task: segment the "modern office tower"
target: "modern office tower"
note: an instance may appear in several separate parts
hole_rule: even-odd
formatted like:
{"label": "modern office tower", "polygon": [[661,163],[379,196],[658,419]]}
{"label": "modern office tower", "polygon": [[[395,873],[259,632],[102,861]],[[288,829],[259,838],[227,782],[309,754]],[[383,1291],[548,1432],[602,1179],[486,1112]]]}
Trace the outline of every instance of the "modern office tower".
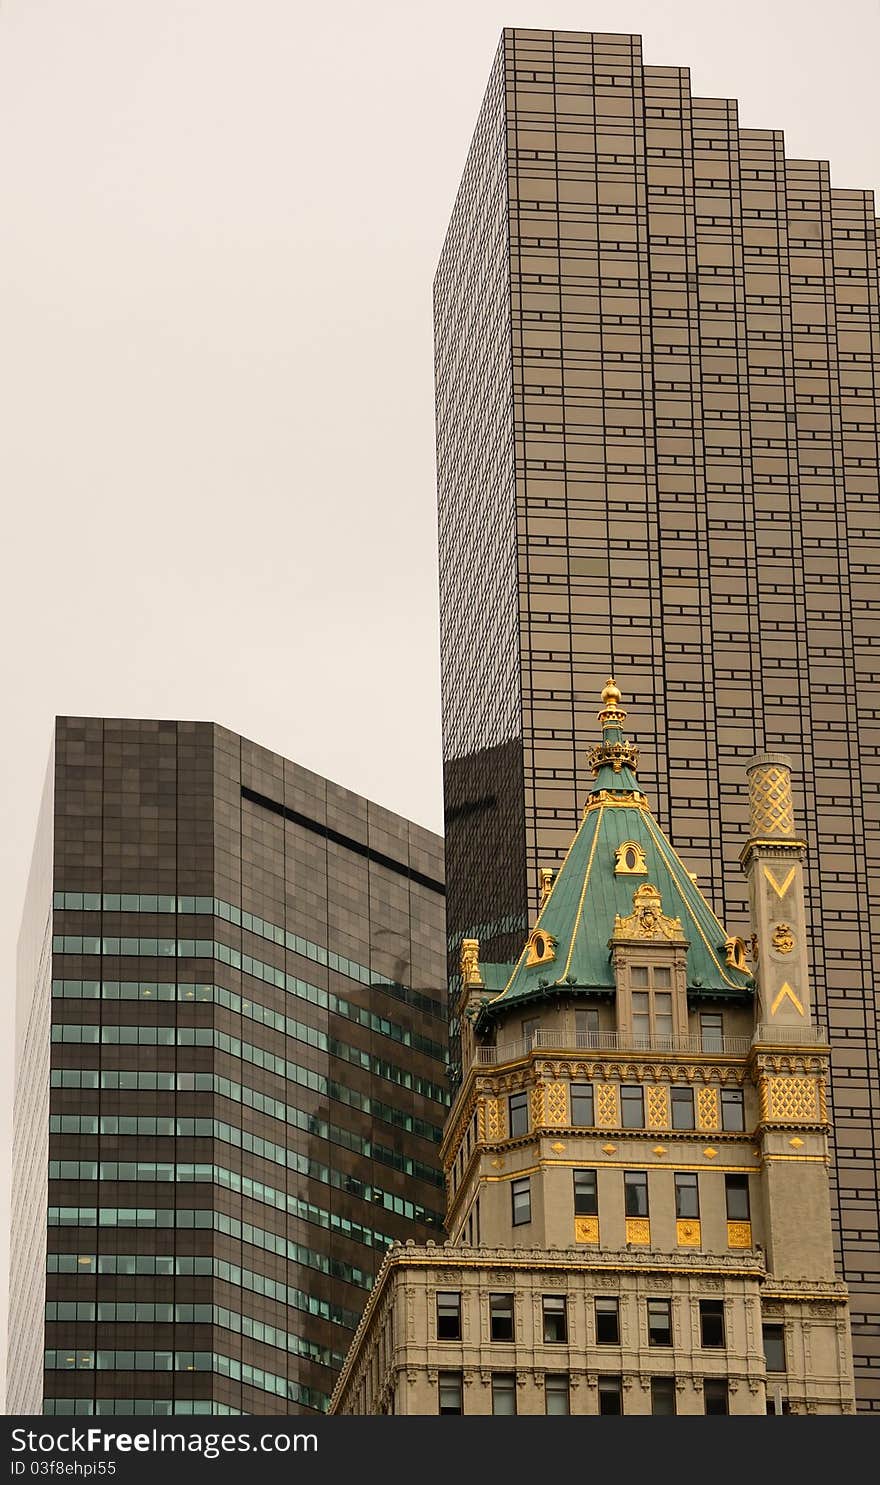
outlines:
{"label": "modern office tower", "polygon": [[609,1414],[841,1414],[855,1411],[846,1286],[835,1276],[828,1178],[827,1043],[813,1016],[804,926],[803,843],[795,835],[788,759],[761,753],[748,767],[750,824],[740,859],[747,876],[757,957],[750,970],[743,941],[727,933],[651,813],[637,775],[638,751],[624,735],[620,692],[611,680],[602,692],[602,739],[591,751],[592,784],[579,829],[556,877],[546,879],[539,913],[515,964],[482,966],[476,939],[461,944],[463,1080],[448,1117],[442,1150],[448,1193],[448,1245],[396,1246],[387,1256],[334,1393],[331,1411],[340,1413]]}
{"label": "modern office tower", "polygon": [[559,865],[585,792],[590,699],[609,670],[625,671],[640,699],[641,735],[657,817],[735,934],[747,917],[745,886],[729,869],[747,821],[739,784],[743,759],[781,746],[794,758],[798,808],[813,849],[806,868],[806,911],[819,1021],[833,1046],[833,1219],[840,1269],[851,1290],[859,1408],[880,1409],[880,1223],[877,1152],[880,1134],[876,940],[880,814],[877,715],[878,450],[880,359],[877,225],[871,192],[833,188],[827,162],[788,159],[779,129],[740,129],[735,101],[693,97],[686,68],[643,65],[639,37],[509,29],[502,36],[437,273],[435,295],[448,917],[451,938],[480,937],[488,959],[513,955],[538,901],[540,868]]}
{"label": "modern office tower", "polygon": [[445,945],[442,841],[427,831],[210,722],[60,718],[55,737],[22,933],[15,1129],[8,1411],[15,1413],[298,1413],[323,1409],[388,1243],[439,1232],[443,1205],[438,1145],[448,1103],[446,1072]]}

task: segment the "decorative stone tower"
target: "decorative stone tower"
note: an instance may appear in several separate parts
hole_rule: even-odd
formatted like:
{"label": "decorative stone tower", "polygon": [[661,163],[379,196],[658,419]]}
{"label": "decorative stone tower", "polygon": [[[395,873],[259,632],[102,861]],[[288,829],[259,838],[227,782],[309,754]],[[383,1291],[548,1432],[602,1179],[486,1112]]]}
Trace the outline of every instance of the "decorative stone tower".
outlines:
{"label": "decorative stone tower", "polygon": [[610,678],[602,692],[601,738],[589,755],[594,780],[577,834],[556,876],[543,876],[539,912],[515,965],[481,964],[475,940],[462,945],[463,1081],[447,1122],[442,1149],[448,1195],[446,1248],[394,1247],[386,1259],[334,1394],[333,1412],[679,1413],[852,1412],[854,1407],[847,1294],[834,1272],[828,1192],[827,1051],[810,1021],[801,878],[802,842],[795,840],[788,765],[776,755],[749,765],[753,825],[742,859],[751,884],[758,973],[750,968],[745,941],[726,931],[654,819],[637,779],[638,749],[624,736],[621,692]]}

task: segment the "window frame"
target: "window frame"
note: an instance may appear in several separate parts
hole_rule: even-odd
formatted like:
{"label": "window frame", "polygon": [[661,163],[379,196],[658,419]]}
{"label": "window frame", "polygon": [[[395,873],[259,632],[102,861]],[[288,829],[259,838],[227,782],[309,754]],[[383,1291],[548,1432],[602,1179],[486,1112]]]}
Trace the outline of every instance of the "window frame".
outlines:
{"label": "window frame", "polygon": [[[542,1323],[543,1343],[555,1345],[560,1344],[567,1344],[568,1334],[567,1296],[554,1294],[552,1295],[542,1295]],[[554,1328],[562,1332],[560,1334],[547,1334]]]}
{"label": "window frame", "polygon": [[[462,1337],[461,1291],[436,1290],[436,1296],[435,1315],[436,1337],[438,1341],[460,1341]],[[441,1311],[441,1302],[443,1298],[455,1300],[454,1315],[451,1307],[444,1316]],[[441,1332],[441,1319],[454,1322],[455,1334]]]}
{"label": "window frame", "polygon": [[[605,1416],[619,1416],[624,1414],[622,1379],[618,1374],[601,1374],[597,1375],[597,1397],[599,1414]],[[603,1398],[614,1398],[618,1406],[610,1408],[603,1407]]]}
{"label": "window frame", "polygon": [[[650,1212],[648,1177],[646,1171],[624,1171],[624,1211],[625,1217],[649,1218]],[[639,1197],[631,1202],[630,1192],[644,1193],[644,1207],[642,1210]]]}
{"label": "window frame", "polygon": [[[666,1416],[677,1415],[677,1405],[675,1377],[671,1375],[656,1375],[651,1378],[651,1416]],[[670,1408],[656,1406],[660,1389],[660,1383],[667,1394],[667,1400],[672,1403]]]}
{"label": "window frame", "polygon": [[[620,1084],[620,1110],[621,1128],[628,1129],[645,1129],[644,1088],[639,1084]],[[631,1117],[631,1109],[627,1105],[633,1105],[638,1101],[638,1122],[634,1122]]]}
{"label": "window frame", "polygon": [[[727,1222],[751,1222],[749,1175],[725,1175],[725,1193]],[[736,1198],[744,1196],[744,1211],[732,1210],[738,1203]]]}
{"label": "window frame", "polygon": [[[517,1412],[516,1383],[516,1372],[496,1372],[491,1373],[491,1390],[492,1416],[515,1416]],[[512,1402],[512,1407],[508,1409],[500,1409],[495,1406],[500,1396],[507,1398]]]}
{"label": "window frame", "polygon": [[[572,1082],[569,1088],[571,1125],[580,1128],[595,1128],[595,1100],[593,1084],[589,1082]],[[589,1107],[589,1120],[584,1120],[576,1116],[576,1103],[586,1102]]]}
{"label": "window frame", "polygon": [[[726,1317],[724,1300],[705,1297],[698,1300],[700,1327],[700,1349],[719,1350],[726,1350]],[[717,1324],[719,1329],[720,1340],[707,1339],[707,1331],[711,1332],[711,1326]]]}
{"label": "window frame", "polygon": [[[727,1132],[745,1132],[745,1103],[744,1090],[740,1088],[729,1088],[723,1087],[720,1092],[721,1130]],[[728,1113],[730,1109],[735,1110],[734,1121],[730,1122]]]}
{"label": "window frame", "polygon": [[[762,1327],[762,1336],[766,1369],[768,1373],[777,1376],[785,1375],[787,1371],[787,1362],[785,1338],[785,1325],[781,1322],[763,1322]],[[782,1363],[779,1367],[771,1365],[771,1359],[768,1353],[768,1332],[773,1332],[772,1339],[774,1345],[778,1345]]]}
{"label": "window frame", "polygon": [[[577,1168],[572,1171],[573,1179],[573,1188],[574,1216],[598,1216],[598,1171],[594,1168]],[[592,1177],[592,1191],[586,1191],[578,1189],[578,1177]]]}
{"label": "window frame", "polygon": [[[438,1414],[442,1416],[460,1415],[464,1414],[463,1403],[464,1390],[463,1385],[463,1372],[459,1370],[444,1370],[438,1371]],[[443,1407],[443,1392],[444,1386],[448,1387],[453,1386],[457,1391],[458,1407]]]}
{"label": "window frame", "polygon": [[[703,1382],[704,1406],[704,1413],[708,1415],[725,1416],[729,1415],[729,1390],[727,1378],[704,1377]],[[718,1400],[723,1402],[723,1407],[709,1407],[709,1396],[711,1391],[717,1392]]]}
{"label": "window frame", "polygon": [[[546,1372],[544,1380],[545,1402],[545,1415],[554,1416],[570,1415],[570,1380],[568,1372]],[[565,1408],[550,1408],[549,1403],[551,1397],[564,1398]]]}
{"label": "window frame", "polygon": [[[513,1343],[515,1339],[515,1298],[513,1292],[490,1291],[488,1304],[489,1308],[489,1338],[491,1343]],[[499,1335],[495,1334],[496,1321],[500,1318],[509,1318],[510,1335]],[[499,1300],[509,1301],[509,1316],[502,1312],[501,1316],[493,1307],[493,1301]]]}
{"label": "window frame", "polygon": [[[673,1347],[673,1327],[672,1302],[670,1298],[664,1297],[647,1297],[646,1302],[646,1312],[648,1343],[649,1347],[656,1348]],[[655,1311],[662,1310],[665,1314],[665,1331],[666,1339],[656,1339],[652,1331],[652,1306]]]}
{"label": "window frame", "polygon": [[[695,1119],[695,1110],[694,1089],[689,1085],[680,1085],[672,1084],[670,1090],[670,1100],[671,1128],[675,1130],[694,1130],[696,1126]],[[685,1122],[681,1122],[678,1114],[679,1110],[684,1110],[686,1114]]]}
{"label": "window frame", "polygon": [[[620,1302],[618,1296],[602,1295],[594,1295],[594,1323],[597,1346],[619,1346],[621,1333],[620,1320]],[[603,1329],[613,1329],[613,1337],[600,1334]]]}
{"label": "window frame", "polygon": [[517,1138],[528,1133],[530,1124],[529,1115],[529,1097],[528,1090],[517,1090],[508,1096],[508,1134],[510,1138]]}
{"label": "window frame", "polygon": [[[530,1225],[532,1219],[531,1189],[530,1177],[524,1177],[511,1181],[512,1226]],[[516,1198],[520,1198],[519,1205]],[[525,1201],[521,1201],[524,1195]]]}
{"label": "window frame", "polygon": [[[700,1220],[699,1175],[695,1172],[674,1172],[675,1207],[676,1220]],[[695,1199],[694,1204],[697,1209],[693,1212],[686,1212],[682,1210],[682,1194],[686,1191],[693,1191]]]}
{"label": "window frame", "polygon": [[[723,1053],[724,1037],[724,1018],[722,1012],[700,1012],[700,1040],[702,1053],[716,1054]],[[708,1022],[717,1022],[717,1026],[708,1026]]]}

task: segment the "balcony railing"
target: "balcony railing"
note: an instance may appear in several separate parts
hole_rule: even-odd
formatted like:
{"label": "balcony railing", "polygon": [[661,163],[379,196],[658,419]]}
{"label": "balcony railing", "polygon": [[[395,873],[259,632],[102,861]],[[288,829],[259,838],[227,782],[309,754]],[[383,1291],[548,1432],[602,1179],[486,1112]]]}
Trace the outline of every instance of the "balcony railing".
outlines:
{"label": "balcony railing", "polygon": [[698,1055],[746,1056],[753,1044],[760,1042],[802,1045],[822,1044],[826,1038],[818,1028],[776,1027],[762,1024],[757,1026],[753,1035],[730,1036],[687,1034],[648,1037],[628,1032],[577,1032],[573,1035],[547,1029],[538,1029],[527,1038],[497,1046],[481,1046],[476,1049],[476,1062],[480,1065],[495,1065],[526,1056],[532,1051],[603,1052]]}
{"label": "balcony railing", "polygon": [[750,1036],[663,1035],[650,1037],[624,1032],[578,1032],[573,1035],[546,1029],[538,1029],[525,1039],[498,1046],[484,1046],[476,1048],[476,1061],[483,1065],[494,1065],[526,1056],[530,1051],[596,1051],[653,1053],[664,1052],[689,1055],[707,1053],[714,1055],[746,1056],[751,1045]]}

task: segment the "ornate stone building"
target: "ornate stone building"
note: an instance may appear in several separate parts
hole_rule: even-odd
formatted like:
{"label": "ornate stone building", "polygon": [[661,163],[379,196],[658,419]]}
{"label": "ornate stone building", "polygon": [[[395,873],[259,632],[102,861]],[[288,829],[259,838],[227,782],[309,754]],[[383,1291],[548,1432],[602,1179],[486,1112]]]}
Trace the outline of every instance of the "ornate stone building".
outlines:
{"label": "ornate stone building", "polygon": [[762,754],[749,765],[750,832],[740,858],[749,883],[752,942],[729,936],[651,814],[637,777],[638,751],[624,735],[620,692],[610,679],[602,693],[602,740],[591,750],[592,786],[577,834],[558,873],[542,873],[540,910],[516,965],[481,964],[475,939],[462,947],[463,1079],[448,1119],[442,1150],[448,1195],[446,1246],[395,1245],[386,1257],[332,1399],[335,1414],[852,1413],[854,1396],[847,1290],[835,1275],[828,1180],[827,1045],[814,1025],[805,950],[802,841],[795,836],[788,759]]}

